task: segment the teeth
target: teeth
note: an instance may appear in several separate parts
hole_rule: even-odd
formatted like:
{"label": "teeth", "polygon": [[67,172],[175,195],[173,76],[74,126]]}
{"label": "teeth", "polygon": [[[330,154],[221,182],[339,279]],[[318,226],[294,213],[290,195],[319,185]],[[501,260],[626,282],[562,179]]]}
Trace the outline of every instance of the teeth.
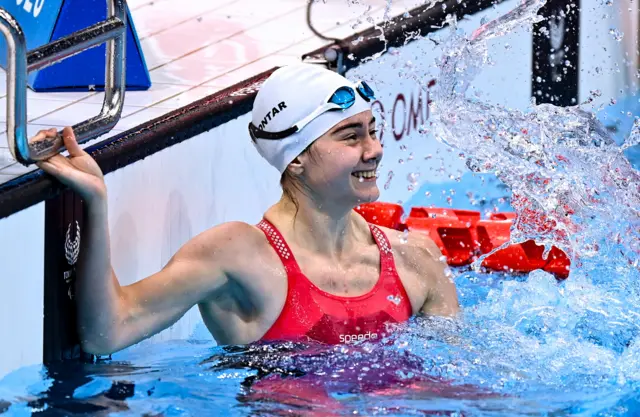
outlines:
{"label": "teeth", "polygon": [[374,170],[370,170],[372,171],[361,171],[353,173],[354,176],[358,178],[372,178],[376,177],[376,171]]}

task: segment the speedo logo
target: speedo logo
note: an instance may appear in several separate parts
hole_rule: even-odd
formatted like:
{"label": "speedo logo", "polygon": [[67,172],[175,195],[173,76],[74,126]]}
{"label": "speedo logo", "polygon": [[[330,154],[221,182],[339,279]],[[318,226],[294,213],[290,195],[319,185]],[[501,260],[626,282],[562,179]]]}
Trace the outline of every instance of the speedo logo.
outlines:
{"label": "speedo logo", "polygon": [[367,332],[362,334],[341,334],[339,337],[341,343],[353,343],[361,341],[374,340],[378,339],[378,334],[376,333]]}
{"label": "speedo logo", "polygon": [[287,107],[285,102],[280,102],[277,106],[272,108],[265,116],[261,122],[258,127],[258,129],[262,130],[271,121],[272,117],[274,117],[281,111]]}

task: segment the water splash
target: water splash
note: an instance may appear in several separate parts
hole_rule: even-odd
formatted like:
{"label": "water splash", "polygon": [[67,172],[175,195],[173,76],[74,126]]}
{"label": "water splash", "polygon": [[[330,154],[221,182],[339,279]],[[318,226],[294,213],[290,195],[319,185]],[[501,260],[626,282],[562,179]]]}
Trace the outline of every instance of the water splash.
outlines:
{"label": "water splash", "polygon": [[[640,363],[637,359],[640,347],[640,176],[625,157],[624,152],[640,143],[640,120],[636,120],[630,135],[618,146],[595,115],[584,110],[580,105],[562,108],[547,104],[532,105],[524,112],[489,104],[467,94],[472,82],[482,69],[491,63],[486,41],[507,34],[522,25],[528,26],[541,20],[537,13],[545,1],[523,1],[515,10],[491,22],[484,21],[480,28],[467,37],[458,30],[453,19],[448,39],[440,38],[446,52],[439,63],[438,82],[433,90],[433,128],[439,140],[459,150],[471,170],[478,173],[493,173],[513,191],[512,205],[519,216],[512,229],[512,243],[533,239],[549,248],[553,245],[563,248],[573,260],[570,278],[560,284],[550,275],[539,270],[520,278],[474,271],[457,276],[456,282],[464,307],[464,318],[454,326],[431,321],[428,325],[413,322],[405,333],[397,334],[394,343],[408,343],[414,353],[431,362],[431,373],[490,386],[492,390],[517,394],[561,391],[575,393],[536,408],[536,412],[552,411],[555,406],[589,415],[631,415],[638,410],[638,399],[631,399],[640,385]],[[403,74],[424,86],[425,80],[416,72]]]}
{"label": "water splash", "polygon": [[605,256],[608,262],[625,265],[637,259],[640,248],[640,175],[631,166],[622,152],[639,141],[640,125],[637,121],[633,133],[623,146],[617,146],[596,117],[577,106],[561,108],[548,104],[532,105],[526,112],[508,109],[468,98],[466,93],[472,81],[488,59],[487,40],[509,32],[519,25],[532,24],[540,20],[537,12],[545,1],[529,0],[506,15],[482,26],[467,39],[454,30],[448,40],[447,51],[440,64],[439,82],[432,91],[434,99],[434,125],[437,139],[465,152],[469,168],[476,172],[492,172],[513,190],[512,204],[519,216],[512,230],[512,241],[519,242],[533,239],[549,248],[554,245],[562,248],[571,256],[573,266],[583,266],[591,259],[601,260]]}

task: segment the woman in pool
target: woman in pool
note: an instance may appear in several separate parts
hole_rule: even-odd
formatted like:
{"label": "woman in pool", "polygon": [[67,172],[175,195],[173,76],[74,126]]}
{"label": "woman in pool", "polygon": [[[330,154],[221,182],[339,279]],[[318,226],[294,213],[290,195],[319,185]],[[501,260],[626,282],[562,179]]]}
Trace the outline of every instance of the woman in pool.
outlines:
{"label": "woman in pool", "polygon": [[[121,286],[111,266],[106,187],[102,173],[93,159],[79,147],[69,126],[62,132],[70,157],[56,155],[38,165],[78,193],[85,201],[86,221],[83,247],[77,267],[76,296],[80,338],[85,351],[95,354],[108,354],[130,346],[170,326],[194,305],[198,305],[206,326],[219,344],[242,344],[262,340],[314,340],[327,343],[344,343],[381,338],[388,330],[387,324],[404,322],[414,314],[455,315],[459,309],[455,286],[445,274],[446,266],[436,245],[425,235],[410,233],[406,240],[392,230],[370,225],[353,210],[358,204],[376,200],[379,195],[375,174],[383,153],[370,107],[375,95],[366,82],[353,83],[331,71],[305,63],[280,68],[265,81],[255,100],[249,129],[254,145],[262,156],[281,173],[282,199],[267,210],[258,226],[237,222],[222,223],[196,236],[182,247],[162,270],[129,286]],[[55,129],[39,132],[38,139],[55,135]]]}

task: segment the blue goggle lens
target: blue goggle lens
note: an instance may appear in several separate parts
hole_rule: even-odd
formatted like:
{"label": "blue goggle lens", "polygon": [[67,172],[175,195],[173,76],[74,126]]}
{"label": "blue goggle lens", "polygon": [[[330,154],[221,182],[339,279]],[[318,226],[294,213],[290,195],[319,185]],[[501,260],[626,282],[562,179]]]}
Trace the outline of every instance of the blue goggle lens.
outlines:
{"label": "blue goggle lens", "polygon": [[355,101],[355,95],[354,91],[350,88],[346,87],[341,87],[332,95],[329,101],[339,106],[344,109],[349,108]]}
{"label": "blue goggle lens", "polygon": [[366,82],[362,81],[360,84],[359,89],[360,91],[366,98],[371,99],[375,99],[375,94],[373,90]]}

